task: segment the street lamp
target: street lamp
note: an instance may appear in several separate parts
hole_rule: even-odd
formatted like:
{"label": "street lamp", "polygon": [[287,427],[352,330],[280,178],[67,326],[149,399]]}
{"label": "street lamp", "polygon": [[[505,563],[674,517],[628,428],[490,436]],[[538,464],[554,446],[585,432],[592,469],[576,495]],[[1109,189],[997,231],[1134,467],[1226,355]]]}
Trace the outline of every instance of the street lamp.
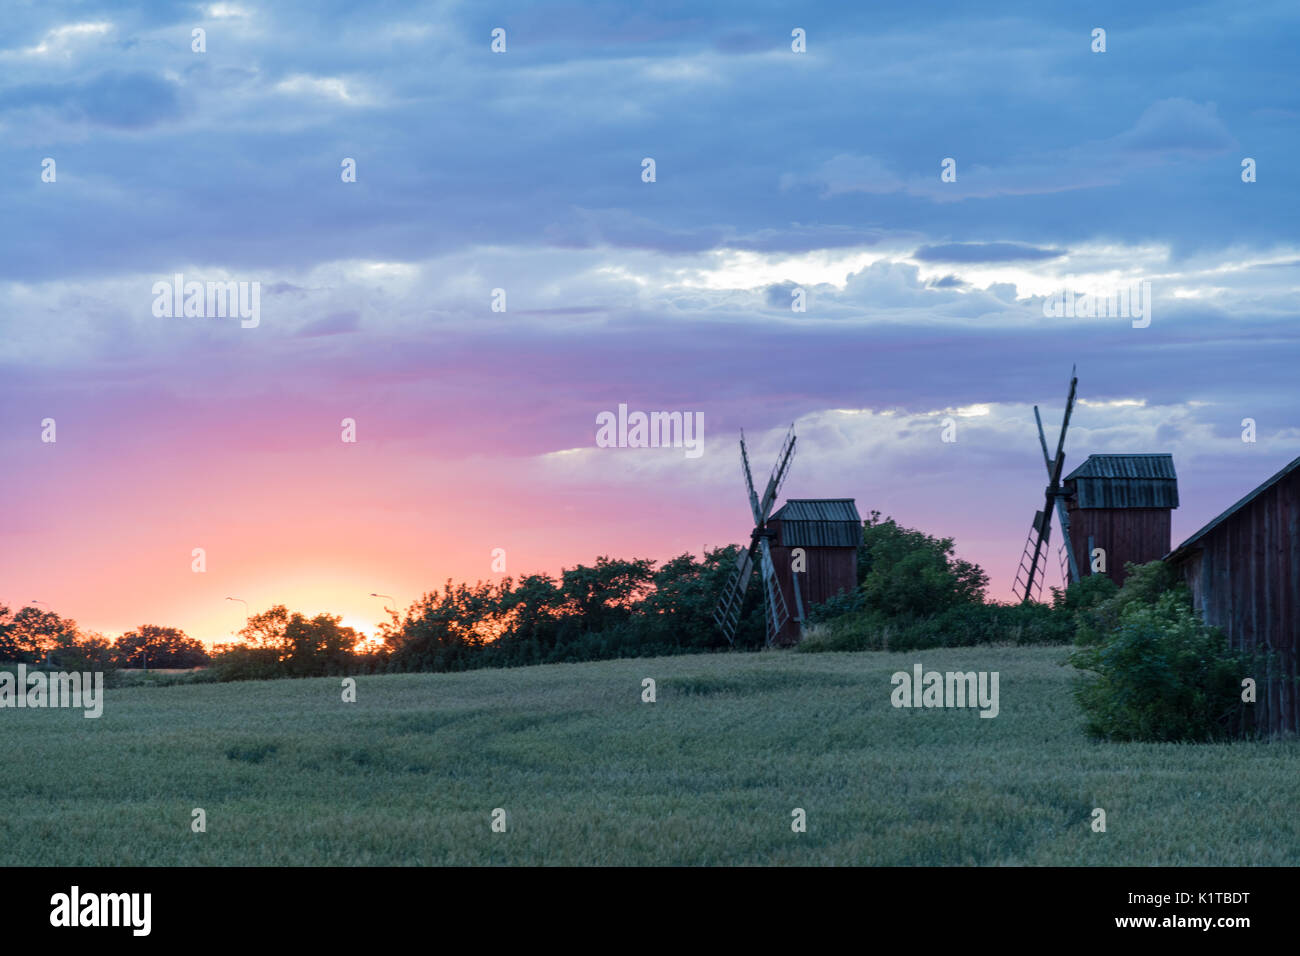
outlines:
{"label": "street lamp", "polygon": [[[392,596],[375,592],[371,592],[369,596],[379,598],[384,598],[392,602],[395,606],[396,600]],[[395,608],[385,605],[385,607],[390,613],[395,623],[398,617],[398,613]],[[373,641],[381,641],[382,639],[377,636],[371,639]]]}

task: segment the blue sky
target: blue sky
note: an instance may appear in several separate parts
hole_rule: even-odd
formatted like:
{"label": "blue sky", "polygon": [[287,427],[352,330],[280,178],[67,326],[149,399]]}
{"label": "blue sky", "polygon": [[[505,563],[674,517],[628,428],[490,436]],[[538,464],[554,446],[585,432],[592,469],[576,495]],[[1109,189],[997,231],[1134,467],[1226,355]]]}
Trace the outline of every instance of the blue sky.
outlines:
{"label": "blue sky", "polygon": [[[22,591],[39,586],[111,628],[119,619],[61,578],[53,555],[138,499],[103,492],[146,471],[186,500],[247,481],[328,481],[345,501],[353,478],[306,466],[324,420],[361,408],[396,514],[440,525],[437,500],[475,517],[420,575],[471,577],[487,545],[511,536],[526,567],[551,569],[607,551],[662,557],[746,534],[733,442],[742,426],[766,452],[796,420],[802,443],[789,494],[847,496],[937,534],[953,534],[1005,592],[1043,481],[1031,405],[1058,419],[1071,364],[1078,364],[1082,399],[1066,454],[1071,465],[1098,451],[1173,451],[1183,485],[1174,543],[1300,452],[1296,394],[1300,241],[1296,232],[1299,12],[1293,4],[698,4],[11,4],[0,33],[0,423],[12,500],[40,504],[58,519],[13,518],[19,549],[51,556],[0,565]],[[592,445],[594,414],[619,404],[704,411],[712,444],[701,460],[602,453]],[[262,283],[262,326],[156,319],[149,286],[174,274]],[[1153,285],[1153,322],[1043,317],[1042,297],[1061,287],[1104,293],[1143,279]],[[32,424],[56,410],[72,446],[55,473],[41,459]],[[164,548],[143,511],[133,549]],[[149,590],[123,577],[114,593],[140,606]],[[956,416],[958,442],[940,443],[938,421]],[[508,289],[507,314],[487,308],[496,287]],[[356,159],[357,183],[340,182],[342,158]],[[1244,417],[1258,421],[1258,442],[1239,440]],[[957,182],[939,180],[944,157],[957,160]],[[808,292],[807,312],[789,310],[794,287]],[[490,52],[493,28],[506,29],[506,53]],[[807,53],[791,52],[792,29],[806,30]],[[57,182],[41,182],[43,158],[56,159]],[[1106,53],[1091,52],[1093,28],[1106,29]],[[1257,182],[1241,181],[1243,158],[1257,161]],[[656,160],[656,182],[641,181],[642,158]],[[206,30],[206,53],[191,51],[193,28]]]}

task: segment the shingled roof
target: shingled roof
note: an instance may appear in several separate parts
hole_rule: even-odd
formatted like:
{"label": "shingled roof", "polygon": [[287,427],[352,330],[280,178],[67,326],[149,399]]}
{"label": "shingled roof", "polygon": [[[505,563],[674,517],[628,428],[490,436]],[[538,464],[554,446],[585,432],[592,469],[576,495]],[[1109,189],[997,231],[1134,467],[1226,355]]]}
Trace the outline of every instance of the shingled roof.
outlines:
{"label": "shingled roof", "polygon": [[1074,507],[1098,509],[1151,508],[1176,508],[1179,504],[1176,474],[1171,454],[1093,454],[1063,479],[1075,499]]}
{"label": "shingled roof", "polygon": [[853,499],[790,499],[770,517],[769,521],[781,520],[779,546],[788,547],[856,547],[862,540],[862,522]]}
{"label": "shingled roof", "polygon": [[1064,480],[1080,478],[1139,479],[1156,479],[1177,480],[1171,453],[1155,454],[1092,454],[1077,468],[1066,476]]}

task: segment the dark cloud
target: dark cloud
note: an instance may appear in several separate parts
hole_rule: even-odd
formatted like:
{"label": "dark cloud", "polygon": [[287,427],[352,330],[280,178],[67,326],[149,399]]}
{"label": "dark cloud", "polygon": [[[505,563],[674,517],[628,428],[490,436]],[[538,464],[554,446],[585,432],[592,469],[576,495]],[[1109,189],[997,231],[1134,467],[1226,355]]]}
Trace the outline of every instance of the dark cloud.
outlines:
{"label": "dark cloud", "polygon": [[793,291],[798,287],[794,282],[787,281],[767,286],[764,295],[764,299],[769,308],[790,311]]}
{"label": "dark cloud", "polygon": [[977,263],[990,263],[1020,261],[1039,261],[1060,258],[1067,254],[1067,250],[1036,247],[1020,243],[1006,242],[973,242],[923,246],[913,252],[913,259],[928,262]]}
{"label": "dark cloud", "polygon": [[125,129],[142,129],[176,118],[180,111],[178,91],[175,83],[153,73],[109,71],[83,81],[21,85],[4,90],[0,95],[0,110],[50,110],[65,121],[79,121],[107,127]]}
{"label": "dark cloud", "polygon": [[[324,10],[266,4],[219,27],[233,41],[196,56],[186,41],[193,8],[104,9],[114,26],[103,38],[82,37],[40,61],[23,55],[60,22],[37,7],[15,9],[0,84],[5,123],[0,162],[20,169],[36,148],[107,186],[72,209],[51,189],[34,197],[22,176],[0,179],[0,203],[13,227],[0,234],[0,275],[23,279],[126,270],[162,259],[301,268],[350,255],[404,262],[478,244],[609,246],[686,255],[726,247],[762,252],[810,252],[907,235],[916,243],[987,243],[990,236],[1038,249],[1066,249],[1095,240],[1170,243],[1178,253],[1292,241],[1300,177],[1267,176],[1264,157],[1292,152],[1296,127],[1278,121],[1293,108],[1283,82],[1300,35],[1296,16],[1258,10],[1226,16],[1214,4],[1175,16],[1160,3],[1141,9],[1109,52],[1081,62],[1061,45],[1077,28],[1069,11],[1023,5],[1015,20],[1016,48],[971,42],[1007,26],[972,8],[935,20],[901,10],[886,17],[829,3],[800,8],[810,52],[788,53],[789,15],[741,4],[631,12],[614,4],[564,3],[508,16],[510,54],[486,53],[493,17],[472,7],[450,9],[428,31],[422,7],[398,2],[364,14],[343,3]],[[1220,153],[1235,142],[1261,154],[1261,182],[1242,189]],[[331,98],[306,81],[297,93],[275,90],[286,77],[333,78],[369,98]],[[940,158],[956,156],[961,174],[950,193],[937,193]],[[359,158],[360,181],[343,189],[336,164],[343,155]],[[1104,68],[1138,41],[1143,55],[1118,71]],[[1207,42],[1214,52],[1189,71],[1186,50]],[[640,159],[657,158],[659,182],[640,182]],[[203,229],[178,226],[200,209]],[[443,65],[438,83],[428,82],[427,63]],[[789,57],[724,55],[764,49]]]}

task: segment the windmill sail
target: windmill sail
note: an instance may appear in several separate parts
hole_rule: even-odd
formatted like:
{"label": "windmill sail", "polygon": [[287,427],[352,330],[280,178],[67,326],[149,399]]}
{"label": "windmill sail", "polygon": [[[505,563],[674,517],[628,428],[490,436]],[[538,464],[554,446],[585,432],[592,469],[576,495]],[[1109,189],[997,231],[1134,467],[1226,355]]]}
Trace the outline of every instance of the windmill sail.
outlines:
{"label": "windmill sail", "polygon": [[766,642],[769,647],[775,644],[778,635],[789,619],[788,608],[779,586],[771,556],[769,543],[767,537],[760,537],[760,542],[765,593]]}
{"label": "windmill sail", "polygon": [[1071,581],[1079,581],[1079,572],[1070,543],[1068,511],[1064,502],[1065,495],[1059,480],[1064,469],[1064,443],[1077,391],[1077,377],[1073,367],[1067,401],[1054,457],[1050,456],[1037,405],[1034,409],[1039,436],[1049,479],[1043,510],[1036,513],[1013,585],[1013,592],[1025,603],[1041,596],[1050,550],[1051,515],[1054,509],[1060,525]]}
{"label": "windmill sail", "polygon": [[769,516],[777,494],[786,474],[794,452],[795,442],[795,437],[792,425],[783,442],[782,449],[778,456],[778,463],[774,468],[766,487],[759,506],[761,517],[756,516],[758,525],[764,524]]}
{"label": "windmill sail", "polygon": [[760,568],[763,581],[767,644],[772,645],[789,619],[788,608],[780,589],[771,557],[769,542],[770,533],[765,526],[793,457],[795,442],[794,428],[792,424],[784,440],[776,463],[760,498],[753,484],[747,449],[742,431],[740,442],[742,470],[754,523],[749,548],[739,554],[714,612],[714,620],[730,643],[734,642],[744,601],[753,573],[756,551],[760,557]]}
{"label": "windmill sail", "polygon": [[714,612],[714,620],[727,638],[729,643],[733,643],[745,596],[752,573],[753,559],[752,550],[740,550],[735,565],[723,590],[722,596]]}
{"label": "windmill sail", "polygon": [[[1071,584],[1081,579],[1075,557],[1070,543],[1068,510],[1063,496],[1058,495],[1055,500],[1055,507],[1062,536],[1063,567],[1062,578]],[[1052,464],[1048,452],[1038,408],[1034,406],[1035,417],[1044,458],[1050,479],[1052,471]],[[1063,425],[1062,436],[1072,408],[1075,387],[1077,380],[1072,375],[1071,392]]]}

